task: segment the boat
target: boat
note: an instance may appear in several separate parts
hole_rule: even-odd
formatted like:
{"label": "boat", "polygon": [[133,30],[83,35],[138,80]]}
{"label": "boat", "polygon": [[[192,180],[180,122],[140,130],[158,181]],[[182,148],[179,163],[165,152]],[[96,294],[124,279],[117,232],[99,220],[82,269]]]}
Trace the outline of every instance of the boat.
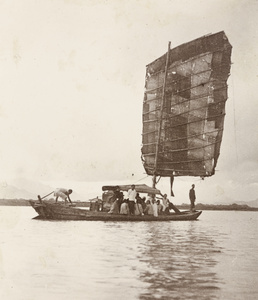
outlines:
{"label": "boat", "polygon": [[[38,201],[29,200],[30,204],[39,215],[34,219],[57,220],[77,220],[100,221],[173,221],[177,221],[196,220],[202,212],[198,211],[192,212],[189,211],[179,212],[160,215],[156,217],[149,215],[132,215],[110,214],[109,212],[114,200],[114,192],[118,187],[120,191],[127,192],[131,185],[116,185],[112,186],[103,186],[102,189],[103,192],[102,199],[96,198],[92,199],[91,202],[90,210],[77,208],[75,203],[58,202],[50,201],[45,201],[38,195]],[[138,192],[142,194],[150,194],[161,195],[160,190],[148,186],[144,184],[139,184],[134,186]]]}
{"label": "boat", "polygon": [[[170,49],[171,42],[168,43],[168,51],[163,55],[146,66],[145,87],[142,120],[143,124],[142,133],[142,146],[141,150],[143,166],[147,175],[152,176],[152,187],[145,185],[139,185],[135,186],[137,193],[146,193],[152,197],[163,194],[156,187],[161,177],[170,177],[171,196],[174,196],[173,189],[174,178],[180,176],[197,176],[202,179],[214,175],[219,156],[224,127],[225,106],[228,95],[227,80],[230,74],[232,47],[223,31],[217,33],[204,36],[174,48]],[[157,217],[145,215],[129,215],[112,214],[107,211],[114,199],[114,190],[118,187],[120,191],[128,191],[130,185],[102,187],[103,193],[100,210],[99,205],[99,199],[93,203],[89,211],[65,204],[43,202],[41,196],[38,196],[39,202],[31,201],[31,206],[39,213],[39,218],[57,220],[149,221],[197,220],[202,211],[179,211],[171,202],[171,207],[174,211],[166,215],[161,214]]]}
{"label": "boat", "polygon": [[56,220],[63,220],[67,221],[71,220],[98,221],[153,221],[179,221],[196,220],[202,212],[200,211],[192,212],[188,211],[177,213],[171,213],[168,215],[160,215],[156,217],[149,215],[138,215],[140,216],[132,215],[110,214],[108,212],[100,211],[92,211],[78,208],[62,203],[46,203],[48,202],[39,203],[35,201],[29,200],[32,206],[39,215],[34,219]]}

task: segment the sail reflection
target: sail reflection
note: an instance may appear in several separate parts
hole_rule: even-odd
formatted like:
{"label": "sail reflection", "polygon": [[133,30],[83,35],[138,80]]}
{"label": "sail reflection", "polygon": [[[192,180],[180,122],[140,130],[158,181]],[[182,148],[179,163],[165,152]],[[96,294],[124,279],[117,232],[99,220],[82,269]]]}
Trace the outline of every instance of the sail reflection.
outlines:
{"label": "sail reflection", "polygon": [[140,260],[146,264],[146,268],[140,275],[140,280],[149,285],[148,290],[141,294],[140,299],[171,299],[175,298],[188,299],[215,299],[218,294],[218,290],[221,283],[215,271],[215,267],[218,261],[218,256],[221,250],[217,245],[211,234],[199,230],[195,222],[189,222],[177,225],[171,224],[150,224],[147,239],[144,244],[149,246],[145,247]]}

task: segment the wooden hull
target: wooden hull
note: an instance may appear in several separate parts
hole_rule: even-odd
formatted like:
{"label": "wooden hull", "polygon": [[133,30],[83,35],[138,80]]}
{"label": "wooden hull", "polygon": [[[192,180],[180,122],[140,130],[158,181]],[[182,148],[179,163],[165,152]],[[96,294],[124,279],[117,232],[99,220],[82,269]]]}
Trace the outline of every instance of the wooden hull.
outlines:
{"label": "wooden hull", "polygon": [[201,211],[189,212],[189,211],[178,213],[180,214],[173,213],[168,214],[170,215],[160,215],[156,217],[148,215],[139,216],[135,216],[115,214],[110,214],[106,212],[95,212],[77,208],[67,205],[69,204],[53,203],[55,204],[43,203],[41,204],[35,201],[30,201],[31,206],[33,207],[38,214],[37,219],[58,220],[74,220],[97,221],[181,221],[196,220],[202,212]]}

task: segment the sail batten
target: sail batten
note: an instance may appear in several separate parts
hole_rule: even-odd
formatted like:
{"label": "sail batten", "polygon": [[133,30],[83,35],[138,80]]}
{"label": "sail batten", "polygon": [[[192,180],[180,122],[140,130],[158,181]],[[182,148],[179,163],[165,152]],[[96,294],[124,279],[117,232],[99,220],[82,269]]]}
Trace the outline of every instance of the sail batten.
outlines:
{"label": "sail batten", "polygon": [[[201,94],[194,97],[194,96],[190,99],[193,100],[197,100],[205,97],[210,96],[210,93],[203,93],[205,94]],[[227,84],[224,86],[219,87],[221,88],[216,88],[216,91],[222,90],[226,90],[227,91],[228,86]],[[149,102],[147,101],[152,101],[157,100],[161,98],[161,96],[159,97],[143,101],[145,102],[143,103]],[[143,112],[143,115],[151,112],[153,111],[149,111],[147,112]],[[190,100],[185,100],[185,102],[189,101]],[[182,92],[184,91],[180,91],[176,93]],[[183,102],[184,101],[179,102],[182,104]],[[178,104],[174,104],[175,107]]]}
{"label": "sail batten", "polygon": [[220,32],[212,35],[205,36],[170,50],[162,56],[146,66],[145,89],[143,105],[142,159],[144,167],[148,175],[167,176],[213,176],[220,152],[224,125],[225,111],[225,104],[228,97],[227,90],[227,80],[230,74],[231,58],[231,46],[224,32]]}
{"label": "sail batten", "polygon": [[[183,112],[172,116],[176,117],[186,114],[188,114],[195,111],[203,109],[204,110],[206,110],[207,106],[204,106],[200,107],[190,110],[186,112]],[[161,120],[159,119],[154,119],[152,120],[143,120],[143,123],[148,122],[153,122]],[[220,102],[216,102],[216,104],[224,103],[224,101],[218,101]],[[152,113],[160,110],[155,109],[157,110],[150,111],[150,113]],[[167,118],[165,117],[161,118],[164,120]],[[199,99],[201,99],[200,97]],[[221,113],[220,115],[222,115]]]}
{"label": "sail batten", "polygon": [[[198,138],[198,136],[200,140],[203,140],[203,133],[200,134],[190,135],[189,134],[188,138],[195,138],[193,137]],[[223,131],[223,129],[217,129],[213,131],[208,131],[207,130],[206,135],[209,136],[214,133],[218,133],[218,131]],[[180,138],[179,136],[179,138],[172,140],[170,140],[170,142],[174,142],[182,140],[183,140],[187,139],[184,137]],[[144,146],[147,146],[157,144],[152,142],[153,143],[145,143]],[[162,141],[161,144],[166,144],[167,141]]]}
{"label": "sail batten", "polygon": [[[191,121],[184,123],[179,124],[172,126],[167,126],[167,129],[171,129],[176,128],[182,126],[184,126],[188,124],[191,124],[205,121],[206,120],[208,119],[206,118],[202,119],[200,119],[192,121]],[[220,117],[223,118],[225,115],[225,113],[216,115],[212,116],[214,117],[218,117],[216,118]],[[152,130],[154,131],[150,131],[142,134],[146,134],[145,135],[157,132],[157,130]],[[204,131],[203,133],[199,133],[201,134],[205,134]],[[206,133],[209,132],[208,130]]]}

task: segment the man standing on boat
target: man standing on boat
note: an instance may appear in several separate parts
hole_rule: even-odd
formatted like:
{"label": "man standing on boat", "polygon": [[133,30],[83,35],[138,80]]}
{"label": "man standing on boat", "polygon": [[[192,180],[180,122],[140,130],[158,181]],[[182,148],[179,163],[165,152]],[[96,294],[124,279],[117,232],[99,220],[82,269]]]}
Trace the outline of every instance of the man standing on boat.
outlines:
{"label": "man standing on boat", "polygon": [[191,213],[193,211],[195,207],[195,203],[196,197],[194,187],[195,189],[195,185],[193,184],[192,183],[192,187],[189,192],[189,196],[191,204],[190,209]]}
{"label": "man standing on boat", "polygon": [[72,202],[69,195],[73,192],[72,191],[71,189],[68,190],[64,188],[58,188],[54,191],[54,195],[56,198],[56,203],[59,197],[63,199],[66,203],[67,202],[67,198],[71,204]]}
{"label": "man standing on boat", "polygon": [[128,190],[128,194],[129,206],[129,213],[130,215],[134,215],[134,211],[135,201],[137,193],[135,189],[135,185],[131,185],[131,189]]}

